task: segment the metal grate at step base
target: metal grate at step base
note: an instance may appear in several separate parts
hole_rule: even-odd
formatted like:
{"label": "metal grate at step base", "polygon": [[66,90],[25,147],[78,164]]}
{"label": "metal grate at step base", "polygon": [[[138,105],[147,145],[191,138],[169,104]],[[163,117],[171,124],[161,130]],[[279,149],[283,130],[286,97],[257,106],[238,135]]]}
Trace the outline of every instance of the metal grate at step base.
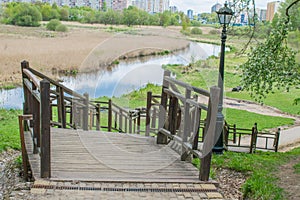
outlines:
{"label": "metal grate at step base", "polygon": [[70,190],[89,191],[94,191],[113,192],[141,192],[160,193],[166,193],[183,192],[200,193],[213,192],[217,192],[217,189],[194,188],[132,188],[104,187],[90,187],[70,186],[64,186],[46,185],[35,185],[31,188],[39,189],[66,190]]}

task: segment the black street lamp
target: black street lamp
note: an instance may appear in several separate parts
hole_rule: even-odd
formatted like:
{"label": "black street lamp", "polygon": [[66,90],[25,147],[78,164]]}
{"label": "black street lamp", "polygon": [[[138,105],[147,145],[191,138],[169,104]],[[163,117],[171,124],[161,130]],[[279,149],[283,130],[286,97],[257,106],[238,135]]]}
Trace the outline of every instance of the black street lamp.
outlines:
{"label": "black street lamp", "polygon": [[225,44],[227,37],[226,32],[226,28],[230,23],[232,17],[234,13],[228,6],[227,2],[225,2],[224,7],[220,8],[219,11],[216,12],[218,16],[219,22],[223,27],[221,37],[221,51],[219,69],[218,87],[221,89],[219,102],[218,109],[217,122],[216,133],[217,135],[221,134],[220,135],[213,149],[213,152],[221,154],[223,153],[224,146],[223,141],[223,134],[224,116],[222,113],[223,107],[223,103],[224,83],[224,72],[225,52]]}

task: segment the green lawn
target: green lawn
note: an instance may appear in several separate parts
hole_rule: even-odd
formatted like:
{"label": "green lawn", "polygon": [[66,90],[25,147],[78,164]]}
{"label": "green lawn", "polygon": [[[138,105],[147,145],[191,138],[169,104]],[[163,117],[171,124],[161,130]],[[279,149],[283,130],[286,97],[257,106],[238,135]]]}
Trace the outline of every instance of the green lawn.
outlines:
{"label": "green lawn", "polygon": [[15,149],[20,149],[20,140],[18,124],[18,117],[22,112],[19,110],[10,110],[0,109],[0,152],[1,152],[10,148]]}
{"label": "green lawn", "polygon": [[[213,155],[212,164],[211,175],[215,177],[215,171],[221,168],[225,168],[237,171],[245,174],[248,178],[242,187],[242,191],[244,195],[244,199],[278,200],[285,199],[283,189],[279,187],[280,185],[276,176],[279,166],[295,158],[300,156],[300,147],[289,152],[284,153],[266,152],[258,152],[254,154],[229,152],[225,152],[223,155]],[[199,160],[196,159],[192,162],[199,168]],[[295,165],[295,169],[299,174],[300,164]]]}

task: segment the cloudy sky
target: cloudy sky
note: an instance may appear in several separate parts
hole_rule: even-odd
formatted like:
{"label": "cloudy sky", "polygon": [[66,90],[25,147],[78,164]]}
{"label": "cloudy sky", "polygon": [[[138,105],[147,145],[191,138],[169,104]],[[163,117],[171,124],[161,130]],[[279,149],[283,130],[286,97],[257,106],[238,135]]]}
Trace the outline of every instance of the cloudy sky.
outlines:
{"label": "cloudy sky", "polygon": [[[178,9],[185,12],[189,9],[195,10],[193,11],[197,13],[206,12],[210,12],[212,6],[217,2],[222,4],[226,1],[224,0],[170,0],[170,6],[177,6]],[[275,1],[273,0],[256,0],[256,7],[259,8],[264,8],[266,9],[268,1],[269,2]]]}

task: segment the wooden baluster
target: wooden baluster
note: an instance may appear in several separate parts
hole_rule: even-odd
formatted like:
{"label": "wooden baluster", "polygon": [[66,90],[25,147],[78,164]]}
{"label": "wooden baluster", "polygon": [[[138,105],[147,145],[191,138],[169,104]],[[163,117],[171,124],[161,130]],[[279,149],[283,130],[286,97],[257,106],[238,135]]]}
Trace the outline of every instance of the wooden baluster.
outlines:
{"label": "wooden baluster", "polygon": [[108,131],[111,132],[112,130],[112,103],[111,98],[108,103]]}
{"label": "wooden baluster", "polygon": [[123,127],[123,113],[121,107],[119,110],[119,132],[123,132],[123,129],[122,131]]}
{"label": "wooden baluster", "polygon": [[[187,142],[188,136],[190,133],[190,123],[191,121],[189,113],[190,111],[190,105],[186,100],[190,99],[191,97],[191,90],[187,88],[186,87],[185,95],[184,112],[184,117],[183,132],[182,141],[183,143]],[[188,155],[187,151],[186,150],[182,144],[181,160],[183,161],[187,159]]]}
{"label": "wooden baluster", "polygon": [[88,125],[89,123],[88,124],[89,120],[89,97],[88,93],[84,93],[84,97],[85,97],[84,101],[83,116],[82,114],[83,120],[83,130],[87,131],[89,127]]}
{"label": "wooden baluster", "polygon": [[281,130],[279,127],[278,129],[275,136],[276,137],[275,148],[275,152],[278,152],[279,143],[279,139]]}
{"label": "wooden baluster", "polygon": [[148,92],[147,93],[147,98],[146,113],[146,131],[145,136],[149,136],[150,132],[150,127],[151,117],[151,113],[152,97],[152,92],[150,91]]}
{"label": "wooden baluster", "polygon": [[97,129],[99,132],[100,129],[101,124],[100,126],[101,123],[100,122],[100,117],[101,107],[99,102],[96,106],[96,131]]}

